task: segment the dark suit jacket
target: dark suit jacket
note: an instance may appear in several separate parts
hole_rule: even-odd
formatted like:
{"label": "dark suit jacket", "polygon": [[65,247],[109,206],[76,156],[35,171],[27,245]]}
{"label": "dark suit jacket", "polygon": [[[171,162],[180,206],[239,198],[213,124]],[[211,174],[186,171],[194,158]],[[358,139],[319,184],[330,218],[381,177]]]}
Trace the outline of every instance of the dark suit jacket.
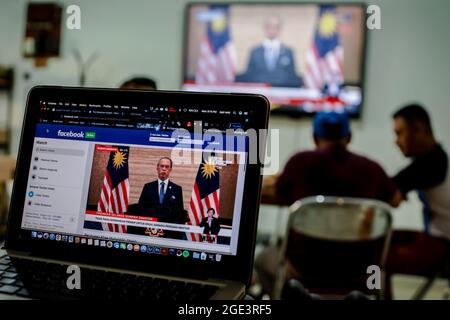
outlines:
{"label": "dark suit jacket", "polygon": [[219,219],[213,217],[211,222],[211,226],[209,225],[207,221],[209,219],[206,217],[201,221],[200,226],[200,227],[204,227],[203,233],[205,234],[209,234],[216,235],[218,234],[220,230],[220,226]]}
{"label": "dark suit jacket", "polygon": [[184,210],[183,201],[182,187],[170,181],[169,181],[164,198],[163,203],[160,205],[158,180],[145,184],[142,191],[138,202],[143,216],[155,217],[162,222],[179,223],[184,224],[186,221],[186,215]]}
{"label": "dark suit jacket", "polygon": [[267,83],[271,84],[272,86],[291,87],[301,87],[303,84],[301,77],[295,73],[295,63],[292,50],[284,45],[281,45],[277,61],[274,70],[269,70],[266,64],[264,53],[264,47],[261,45],[252,49],[247,69],[244,74],[237,76],[236,81],[246,82]]}

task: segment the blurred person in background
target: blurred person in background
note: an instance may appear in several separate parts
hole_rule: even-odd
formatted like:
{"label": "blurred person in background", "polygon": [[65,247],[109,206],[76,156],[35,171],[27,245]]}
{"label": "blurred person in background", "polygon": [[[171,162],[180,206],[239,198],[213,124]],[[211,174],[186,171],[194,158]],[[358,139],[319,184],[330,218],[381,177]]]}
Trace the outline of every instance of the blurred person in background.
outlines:
{"label": "blurred person in background", "polygon": [[[310,196],[321,195],[377,199],[397,207],[401,200],[401,194],[393,182],[378,163],[348,150],[348,146],[351,140],[351,134],[350,121],[346,113],[330,112],[318,112],[313,121],[313,138],[316,146],[314,150],[298,152],[289,159],[283,171],[276,181],[274,190],[278,204],[290,205],[300,199]],[[272,294],[278,265],[278,257],[280,249],[276,247],[268,247],[256,258],[255,267],[265,293]]]}
{"label": "blurred person in background", "polygon": [[120,89],[137,90],[157,90],[157,86],[156,82],[152,79],[144,77],[135,77],[125,81],[122,85],[121,83]]}
{"label": "blurred person in background", "polygon": [[444,264],[448,254],[448,244],[450,237],[450,179],[447,153],[437,141],[434,135],[429,114],[420,104],[410,104],[401,108],[393,114],[393,124],[397,145],[404,156],[411,159],[411,163],[395,175],[393,179],[402,194],[402,198],[406,200],[409,192],[416,191],[423,205],[424,231],[402,230],[396,230],[393,234],[390,251],[387,262],[387,271],[391,274],[398,273],[429,276],[433,276]]}

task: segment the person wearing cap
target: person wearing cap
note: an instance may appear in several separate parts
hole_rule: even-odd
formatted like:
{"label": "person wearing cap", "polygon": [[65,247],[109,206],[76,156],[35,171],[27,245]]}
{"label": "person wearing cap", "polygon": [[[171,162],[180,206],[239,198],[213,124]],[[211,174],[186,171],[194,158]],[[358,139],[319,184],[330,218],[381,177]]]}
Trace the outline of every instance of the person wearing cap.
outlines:
{"label": "person wearing cap", "polygon": [[313,138],[316,146],[314,150],[299,152],[290,158],[276,183],[276,195],[280,203],[289,205],[302,198],[315,195],[336,196],[364,198],[370,198],[380,200],[396,207],[401,201],[401,195],[393,181],[387,175],[380,165],[364,156],[351,152],[347,148],[351,140],[350,122],[346,113],[330,112],[318,112],[313,121]]}

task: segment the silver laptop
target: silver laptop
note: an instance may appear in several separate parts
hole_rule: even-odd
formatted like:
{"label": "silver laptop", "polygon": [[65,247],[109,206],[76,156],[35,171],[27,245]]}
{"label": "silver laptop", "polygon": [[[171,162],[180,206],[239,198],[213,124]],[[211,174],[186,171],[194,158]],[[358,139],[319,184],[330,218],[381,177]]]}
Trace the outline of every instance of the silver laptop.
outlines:
{"label": "silver laptop", "polygon": [[15,178],[4,250],[0,252],[0,298],[73,299],[132,299],[190,301],[200,301],[208,299],[239,299],[243,297],[251,277],[261,180],[260,146],[257,132],[267,128],[269,107],[266,98],[257,95],[219,94],[97,89],[40,86],[32,89],[28,97]]}

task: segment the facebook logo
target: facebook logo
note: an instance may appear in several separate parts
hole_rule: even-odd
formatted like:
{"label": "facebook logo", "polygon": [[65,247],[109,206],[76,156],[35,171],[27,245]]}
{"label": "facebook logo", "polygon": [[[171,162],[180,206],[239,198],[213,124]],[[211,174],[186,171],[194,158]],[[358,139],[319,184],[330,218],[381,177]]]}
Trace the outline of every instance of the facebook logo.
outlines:
{"label": "facebook logo", "polygon": [[60,130],[59,129],[57,133],[58,137],[81,138],[84,138],[84,132],[82,131],[78,132],[68,131],[70,132]]}

